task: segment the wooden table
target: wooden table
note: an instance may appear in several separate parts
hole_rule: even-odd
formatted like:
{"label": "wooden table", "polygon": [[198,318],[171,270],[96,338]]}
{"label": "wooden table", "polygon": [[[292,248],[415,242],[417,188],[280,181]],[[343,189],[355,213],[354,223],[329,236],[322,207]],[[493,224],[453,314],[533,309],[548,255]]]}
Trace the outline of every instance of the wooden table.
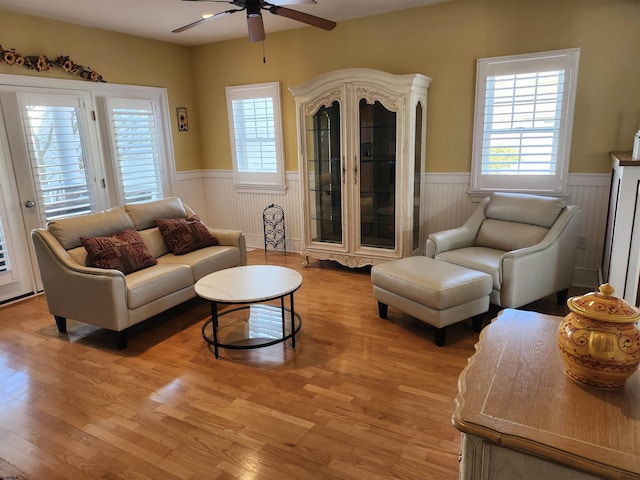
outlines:
{"label": "wooden table", "polygon": [[460,479],[593,479],[600,478],[623,479],[640,479],[640,371],[629,377],[623,389],[612,391],[600,390],[579,385],[566,376],[557,345],[557,331],[562,318],[517,310],[504,310],[482,333],[474,354],[460,376],[455,411],[452,420],[455,427],[463,433]]}

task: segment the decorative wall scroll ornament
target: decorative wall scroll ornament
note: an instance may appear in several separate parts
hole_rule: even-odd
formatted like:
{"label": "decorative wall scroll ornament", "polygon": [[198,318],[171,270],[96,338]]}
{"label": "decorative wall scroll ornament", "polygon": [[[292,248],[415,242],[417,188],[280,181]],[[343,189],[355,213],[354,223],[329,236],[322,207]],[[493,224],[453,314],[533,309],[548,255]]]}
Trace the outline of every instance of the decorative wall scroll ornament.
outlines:
{"label": "decorative wall scroll ornament", "polygon": [[177,114],[178,130],[180,132],[188,132],[189,130],[187,111],[187,107],[177,107],[176,110]]}
{"label": "decorative wall scroll ornament", "polygon": [[58,67],[71,74],[77,75],[83,79],[96,82],[107,82],[100,74],[88,67],[76,63],[67,56],[60,55],[53,60],[44,55],[30,55],[24,56],[17,52],[15,48],[5,49],[0,44],[0,64],[5,63],[8,65],[14,65],[21,66],[41,72],[50,70],[53,67]]}

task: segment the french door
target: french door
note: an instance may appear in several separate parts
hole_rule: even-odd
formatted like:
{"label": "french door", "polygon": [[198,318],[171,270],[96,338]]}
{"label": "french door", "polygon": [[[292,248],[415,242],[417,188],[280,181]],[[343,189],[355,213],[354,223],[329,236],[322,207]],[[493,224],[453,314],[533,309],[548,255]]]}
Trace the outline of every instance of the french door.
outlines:
{"label": "french door", "polygon": [[60,88],[26,87],[0,84],[0,303],[43,290],[30,236],[31,231],[56,219],[93,212],[113,205],[158,199],[173,192],[171,143],[166,141],[169,132],[166,107],[163,112],[156,88],[149,94],[136,90],[127,96],[119,96],[121,86],[111,86],[108,94]]}
{"label": "french door", "polygon": [[[0,92],[0,104],[2,108],[5,137],[11,157],[3,156],[4,169],[12,168],[15,182],[15,191],[19,199],[21,222],[7,218],[9,225],[22,227],[22,232],[17,228],[11,228],[11,242],[7,242],[7,255],[23,266],[14,272],[22,289],[18,297],[41,289],[37,267],[29,235],[32,229],[46,225],[51,220],[90,212],[104,208],[107,204],[103,183],[104,176],[100,159],[96,129],[91,117],[92,107],[91,95],[87,92],[70,92],[48,89],[14,89]],[[0,286],[0,302],[15,297],[15,288]],[[22,243],[26,248],[26,252],[9,248]]]}
{"label": "french door", "polygon": [[[23,239],[24,227],[19,205],[16,184],[11,166],[8,143],[3,123],[0,123],[0,302],[28,294],[34,290],[32,270],[28,249]],[[0,117],[2,111],[0,104]]]}

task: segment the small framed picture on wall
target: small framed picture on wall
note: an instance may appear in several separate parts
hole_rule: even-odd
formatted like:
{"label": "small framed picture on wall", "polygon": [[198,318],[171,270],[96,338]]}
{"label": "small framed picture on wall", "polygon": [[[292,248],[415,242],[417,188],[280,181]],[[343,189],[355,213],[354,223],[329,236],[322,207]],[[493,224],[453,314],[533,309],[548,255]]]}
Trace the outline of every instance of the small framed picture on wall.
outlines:
{"label": "small framed picture on wall", "polygon": [[177,107],[176,109],[177,115],[178,131],[183,132],[188,132],[189,130],[187,111],[186,107]]}

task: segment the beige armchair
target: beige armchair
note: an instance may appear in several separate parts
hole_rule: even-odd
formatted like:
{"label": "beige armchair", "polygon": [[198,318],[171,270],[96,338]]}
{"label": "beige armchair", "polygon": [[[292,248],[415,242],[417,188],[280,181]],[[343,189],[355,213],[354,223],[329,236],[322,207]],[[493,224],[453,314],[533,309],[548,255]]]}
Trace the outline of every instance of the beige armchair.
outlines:
{"label": "beige armchair", "polygon": [[559,304],[564,303],[571,285],[576,260],[580,221],[580,208],[576,206],[564,206],[562,200],[557,198],[522,194],[496,193],[483,200],[469,219],[461,227],[432,234],[428,236],[426,256],[490,274],[493,281],[493,288],[489,298],[492,304],[505,308],[517,308],[549,295],[556,293]]}

